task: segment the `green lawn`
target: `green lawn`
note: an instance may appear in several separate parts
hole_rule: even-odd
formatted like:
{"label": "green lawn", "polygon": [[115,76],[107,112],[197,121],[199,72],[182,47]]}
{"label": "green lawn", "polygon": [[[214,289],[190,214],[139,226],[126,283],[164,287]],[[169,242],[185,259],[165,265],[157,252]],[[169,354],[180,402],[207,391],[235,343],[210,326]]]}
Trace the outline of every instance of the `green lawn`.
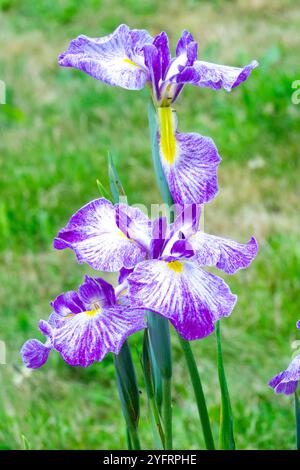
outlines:
{"label": "green lawn", "polygon": [[[150,31],[153,35],[164,29],[168,32],[173,48],[182,29],[189,29],[199,42],[201,57],[215,62],[240,65],[257,58],[261,64],[248,81],[231,94],[187,87],[176,105],[181,131],[194,131],[213,137],[223,158],[219,171],[220,194],[205,210],[206,231],[245,241],[254,233],[260,244],[260,253],[250,269],[227,279],[240,300],[231,317],[223,321],[224,353],[234,413],[237,447],[243,449],[293,449],[294,441],[293,397],[275,396],[266,384],[270,377],[286,366],[291,356],[291,343],[297,336],[295,325],[300,316],[299,171],[300,106],[291,104],[292,82],[299,78],[299,34],[300,8],[296,0],[200,1],[195,0],[164,2],[149,0],[62,0],[58,1],[0,0],[0,77],[7,85],[7,104],[0,107],[0,287],[1,321],[0,339],[7,344],[7,365],[0,365],[0,449],[105,449],[126,448],[125,433],[116,390],[112,357],[87,369],[71,368],[53,353],[46,367],[30,373],[23,368],[18,351],[26,339],[37,336],[37,320],[49,316],[49,302],[60,292],[77,287],[87,269],[76,264],[73,253],[52,251],[52,239],[74,211],[98,195],[96,179],[107,185],[106,156],[109,149],[114,152],[118,170],[131,202],[150,204],[160,201],[152,171],[147,122],[148,90],[133,92],[108,87],[78,71],[58,68],[56,58],[77,34],[100,36],[110,32],[121,22]],[[204,448],[192,392],[179,345],[174,334],[174,444],[176,448]],[[218,433],[219,397],[217,382],[215,340],[213,335],[192,345],[202,376],[216,438]],[[151,426],[147,419],[144,384],[140,379],[142,407],[141,431],[143,446],[152,447]],[[131,340],[137,365],[141,347],[141,338],[138,333]]]}

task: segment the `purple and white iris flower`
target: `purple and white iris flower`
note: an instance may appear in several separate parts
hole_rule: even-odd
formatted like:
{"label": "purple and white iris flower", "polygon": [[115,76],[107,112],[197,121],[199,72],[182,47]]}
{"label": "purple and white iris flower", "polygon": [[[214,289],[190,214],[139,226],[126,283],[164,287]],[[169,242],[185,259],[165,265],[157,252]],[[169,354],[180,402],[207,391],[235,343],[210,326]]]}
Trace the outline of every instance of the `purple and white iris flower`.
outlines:
{"label": "purple and white iris flower", "polygon": [[59,295],[51,304],[53,311],[47,321],[42,320],[38,323],[40,330],[46,338],[47,342],[43,343],[36,339],[32,339],[26,342],[22,348],[21,353],[24,364],[30,368],[39,368],[46,362],[52,349],[56,350],[69,365],[87,367],[95,361],[101,361],[110,351],[117,355],[127,337],[145,327],[144,316],[144,311],[132,309],[126,295],[120,285],[116,290],[108,283],[102,279],[85,276],[84,283],[79,287],[78,292],[72,291]]}
{"label": "purple and white iris flower", "polygon": [[58,59],[59,65],[76,68],[107,84],[137,91],[150,83],[153,100],[158,109],[158,118],[159,130],[158,137],[160,154],[163,168],[174,202],[180,204],[201,204],[210,201],[216,194],[218,190],[216,173],[220,158],[212,139],[194,133],[178,133],[174,109],[170,107],[178,97],[185,84],[189,83],[195,86],[230,91],[248,78],[249,74],[259,64],[255,61],[241,68],[225,66],[197,60],[197,44],[189,32],[183,31],[176,48],[176,56],[172,58],[166,33],[162,32],[154,38],[145,30],[131,29],[123,23],[111,34],[101,38],[92,38],[82,35],[71,41],[69,47]]}
{"label": "purple and white iris flower", "polygon": [[162,32],[154,38],[147,31],[136,29],[131,30],[127,25],[121,23],[112,34],[99,38],[92,38],[82,35],[71,41],[67,50],[59,56],[58,61],[60,66],[73,67],[83,71],[95,78],[110,85],[132,90],[140,90],[149,82],[157,106],[167,106],[174,102],[186,83],[201,87],[216,89],[224,88],[226,91],[230,91],[247,79],[253,69],[258,65],[256,60],[241,68],[226,66],[197,60],[198,45],[194,40],[192,34],[184,30],[176,46],[176,56],[172,58],[166,33]]}
{"label": "purple and white iris flower", "polygon": [[[274,389],[275,393],[279,394],[282,393],[287,395],[292,394],[296,391],[298,383],[300,379],[300,354],[297,354],[292,360],[287,369],[281,372],[277,375],[272,378],[269,383],[269,386]],[[297,328],[300,329],[300,319],[297,323]]]}
{"label": "purple and white iris flower", "polygon": [[[231,240],[213,236],[198,230],[200,213],[199,206],[194,205],[188,206],[178,215],[173,224],[168,225],[164,217],[152,222],[139,210],[123,204],[113,205],[103,197],[86,205],[75,214],[65,228],[59,232],[54,244],[57,249],[71,248],[81,263],[85,262],[95,269],[110,271],[121,268],[126,268],[122,275],[123,288],[129,287],[128,294],[132,308],[150,310],[169,319],[181,336],[188,340],[200,339],[214,332],[214,323],[222,317],[230,315],[236,302],[236,298],[222,279],[204,270],[204,266],[215,266],[227,273],[232,274],[239,269],[247,267],[257,254],[257,243],[253,237],[247,244],[241,244]],[[111,215],[110,221],[106,216],[108,209]],[[114,265],[106,261],[114,258]]]}

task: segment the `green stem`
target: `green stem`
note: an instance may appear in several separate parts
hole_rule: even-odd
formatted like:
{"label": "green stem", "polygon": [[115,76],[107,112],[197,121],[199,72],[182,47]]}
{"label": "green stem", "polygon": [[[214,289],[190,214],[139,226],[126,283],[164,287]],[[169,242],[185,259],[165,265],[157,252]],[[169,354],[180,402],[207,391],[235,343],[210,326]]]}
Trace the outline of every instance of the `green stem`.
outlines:
{"label": "green stem", "polygon": [[235,450],[235,443],[233,431],[233,419],[231,406],[229,393],[227,383],[224,366],[221,340],[220,321],[216,323],[217,352],[218,372],[221,395],[220,425],[220,430],[219,443],[220,449],[225,450]]}
{"label": "green stem", "polygon": [[295,409],[296,427],[296,446],[297,450],[300,450],[300,400],[296,390],[295,395]]}
{"label": "green stem", "polygon": [[171,378],[163,378],[163,398],[162,409],[164,425],[165,437],[165,450],[172,450],[172,410],[171,387]]}
{"label": "green stem", "polygon": [[205,442],[207,450],[214,450],[215,448],[214,441],[209,418],[206,402],[199,373],[195,359],[189,342],[184,340],[178,333],[179,339],[183,350],[188,368],[192,383],[197,404],[199,416],[201,423]]}

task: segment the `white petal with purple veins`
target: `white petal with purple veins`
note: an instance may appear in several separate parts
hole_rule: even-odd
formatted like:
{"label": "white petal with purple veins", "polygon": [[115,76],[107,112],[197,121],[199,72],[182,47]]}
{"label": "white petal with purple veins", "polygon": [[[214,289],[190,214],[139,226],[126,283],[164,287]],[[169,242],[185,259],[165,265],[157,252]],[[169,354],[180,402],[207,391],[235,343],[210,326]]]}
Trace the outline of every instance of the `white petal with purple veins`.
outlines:
{"label": "white petal with purple veins", "polygon": [[156,312],[169,319],[177,330],[185,339],[190,340],[202,338],[210,334],[214,329],[214,323],[222,317],[230,315],[236,301],[236,296],[232,294],[229,288],[222,279],[199,268],[196,264],[189,261],[180,261],[168,262],[157,260],[139,263],[132,274],[128,278],[129,288],[129,294],[133,305]]}
{"label": "white petal with purple veins", "polygon": [[143,54],[142,49],[144,45],[151,44],[153,40],[147,31],[143,30],[130,30],[127,25],[122,24],[111,34],[101,38],[90,38],[83,35],[79,36],[71,42],[67,51],[60,55],[58,61],[60,66],[73,67],[83,71],[97,79],[114,86],[135,90],[143,88],[148,80],[148,72],[144,65]]}

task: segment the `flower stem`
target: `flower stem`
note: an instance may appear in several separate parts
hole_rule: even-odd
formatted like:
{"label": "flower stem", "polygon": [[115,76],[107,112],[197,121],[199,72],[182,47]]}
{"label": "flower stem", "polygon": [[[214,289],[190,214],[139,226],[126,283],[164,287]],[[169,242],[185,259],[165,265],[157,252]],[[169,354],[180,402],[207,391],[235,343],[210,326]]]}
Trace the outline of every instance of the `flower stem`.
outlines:
{"label": "flower stem", "polygon": [[221,393],[220,425],[219,445],[220,449],[225,450],[235,450],[235,443],[233,431],[233,419],[231,406],[229,393],[227,383],[224,366],[222,348],[221,340],[220,321],[217,321],[216,326],[217,350],[218,374]]}
{"label": "flower stem", "polygon": [[296,427],[296,446],[297,450],[300,450],[300,400],[296,390],[295,395],[295,409]]}
{"label": "flower stem", "polygon": [[172,410],[171,387],[171,378],[163,378],[163,398],[162,409],[164,425],[165,437],[165,450],[172,450]]}
{"label": "flower stem", "polygon": [[198,409],[199,416],[201,423],[205,442],[207,450],[214,450],[215,448],[214,441],[209,418],[206,402],[199,373],[195,359],[189,342],[185,340],[178,334],[182,349],[184,353],[189,372],[191,379],[194,391]]}

